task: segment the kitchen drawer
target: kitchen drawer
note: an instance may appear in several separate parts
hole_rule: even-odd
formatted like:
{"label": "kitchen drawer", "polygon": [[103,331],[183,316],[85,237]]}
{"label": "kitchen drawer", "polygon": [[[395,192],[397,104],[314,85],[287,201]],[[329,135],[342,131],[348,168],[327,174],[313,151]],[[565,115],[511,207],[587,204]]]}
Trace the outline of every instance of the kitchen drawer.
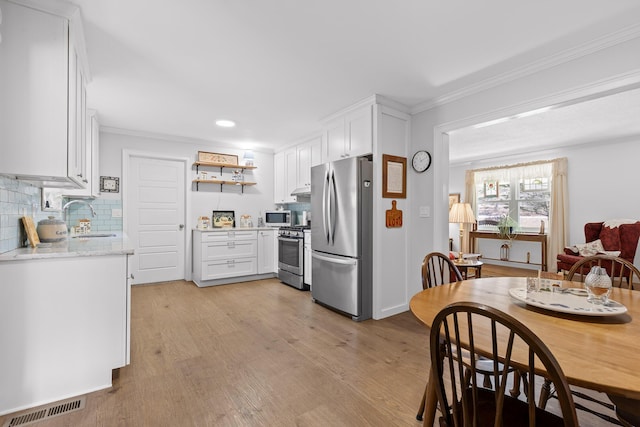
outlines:
{"label": "kitchen drawer", "polygon": [[201,260],[204,261],[232,258],[257,257],[257,240],[233,240],[235,241],[212,242],[206,243],[202,243],[202,249]]}
{"label": "kitchen drawer", "polygon": [[257,231],[245,230],[240,231],[238,230],[230,230],[226,231],[202,232],[201,238],[202,242],[215,242],[219,241],[240,240],[257,240]]}
{"label": "kitchen drawer", "polygon": [[257,274],[257,262],[256,258],[242,258],[244,259],[226,260],[220,260],[207,262],[203,262],[202,265],[201,280],[211,280],[231,277],[251,275]]}

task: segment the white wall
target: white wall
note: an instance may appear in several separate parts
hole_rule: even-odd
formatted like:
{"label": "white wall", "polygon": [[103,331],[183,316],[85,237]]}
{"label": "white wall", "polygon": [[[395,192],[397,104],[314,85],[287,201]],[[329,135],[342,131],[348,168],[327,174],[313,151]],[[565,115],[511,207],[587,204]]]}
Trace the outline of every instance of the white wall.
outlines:
{"label": "white wall", "polygon": [[[593,95],[612,89],[640,82],[640,39],[636,38],[615,45],[576,54],[568,61],[527,74],[523,69],[520,78],[501,83],[452,102],[417,113],[412,118],[412,140],[411,153],[421,149],[430,150],[434,158],[434,166],[429,172],[420,176],[410,176],[411,183],[419,181],[421,185],[410,185],[411,221],[419,226],[412,230],[409,265],[418,265],[425,254],[434,250],[447,251],[449,231],[447,214],[449,186],[448,143],[446,132],[481,122],[535,109],[545,106]],[[573,189],[571,196],[570,228],[571,239],[578,239],[582,234],[578,230],[591,216],[592,209],[577,211],[585,199],[592,201],[597,190],[610,192],[613,199],[626,200],[621,195],[624,190],[614,190],[622,181],[630,188],[635,180],[625,180],[627,172],[622,173],[623,179],[618,179],[623,168],[615,165],[620,164],[620,158],[603,157],[604,149],[594,146],[583,148],[583,155],[572,155],[570,181],[584,183]],[[602,181],[594,184],[594,171],[586,166],[589,155],[611,164],[611,170],[617,172],[612,176],[604,176]],[[419,268],[413,268],[408,273],[410,284],[416,292],[421,289]],[[420,205],[432,206],[433,217],[431,221],[420,221],[417,210]],[[614,215],[612,205],[595,216]],[[624,216],[640,216],[631,212]],[[573,200],[580,197],[580,203]]]}
{"label": "white wall", "polygon": [[[254,163],[257,168],[245,173],[245,180],[257,182],[256,186],[246,186],[242,195],[240,186],[224,186],[221,192],[219,185],[211,184],[201,184],[198,192],[192,183],[188,181],[187,190],[191,192],[191,202],[187,209],[190,223],[195,224],[198,216],[211,216],[212,210],[234,210],[237,218],[243,214],[250,214],[254,219],[255,226],[259,213],[275,207],[273,200],[274,194],[273,153],[260,152],[254,151]],[[244,149],[232,149],[210,143],[185,142],[178,139],[174,140],[166,140],[149,137],[137,136],[106,132],[100,132],[100,175],[122,177],[122,149],[142,152],[146,152],[191,159],[195,162],[198,151],[204,151],[238,155],[241,164]],[[102,194],[101,198],[121,198],[122,192],[114,194]],[[208,171],[219,173],[219,169],[208,169]],[[191,174],[194,179],[196,175],[194,166]],[[127,182],[121,182],[121,187],[127,186]],[[227,175],[231,170],[225,169]]]}
{"label": "white wall", "polygon": [[[584,242],[584,223],[619,218],[640,219],[640,199],[629,197],[629,190],[638,179],[637,163],[635,159],[640,158],[640,135],[624,141],[603,141],[551,150],[547,150],[525,156],[515,156],[474,162],[461,165],[452,165],[449,171],[449,188],[452,193],[460,192],[464,198],[464,176],[466,170],[538,160],[546,160],[561,157],[568,157],[568,174],[569,240],[567,245]],[[457,225],[450,228],[450,237],[454,238],[454,244],[457,245]],[[526,250],[536,251],[539,245],[528,245]],[[549,265],[549,271],[555,271],[556,265]]]}
{"label": "white wall", "polygon": [[633,139],[625,141],[604,141],[531,154],[525,157],[516,157],[502,158],[498,161],[489,160],[462,165],[453,165],[450,169],[450,191],[464,193],[464,176],[465,170],[530,161],[551,159],[561,157],[568,157],[569,226],[570,244],[584,241],[584,223],[616,218],[640,218],[640,199],[628,196],[634,182],[638,182],[637,158],[640,158],[640,135]]}
{"label": "white wall", "polygon": [[[374,196],[373,217],[374,238],[373,243],[373,319],[380,319],[408,310],[409,301],[413,293],[409,286],[407,275],[408,267],[408,242],[411,237],[412,226],[409,220],[409,184],[407,184],[407,198],[382,198],[382,155],[385,154],[403,157],[407,157],[410,134],[410,116],[383,105],[376,105],[374,126],[376,130],[374,146],[374,173],[373,192]],[[403,211],[403,227],[386,228],[386,211],[392,209],[392,200],[396,200],[396,209]]]}

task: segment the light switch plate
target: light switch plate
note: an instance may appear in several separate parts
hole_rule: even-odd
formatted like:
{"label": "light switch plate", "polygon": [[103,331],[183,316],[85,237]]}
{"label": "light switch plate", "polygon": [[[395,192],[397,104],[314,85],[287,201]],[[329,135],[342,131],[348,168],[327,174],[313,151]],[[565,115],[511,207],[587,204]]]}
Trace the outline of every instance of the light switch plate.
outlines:
{"label": "light switch plate", "polygon": [[421,217],[425,218],[430,217],[430,206],[420,206],[419,209],[419,217]]}

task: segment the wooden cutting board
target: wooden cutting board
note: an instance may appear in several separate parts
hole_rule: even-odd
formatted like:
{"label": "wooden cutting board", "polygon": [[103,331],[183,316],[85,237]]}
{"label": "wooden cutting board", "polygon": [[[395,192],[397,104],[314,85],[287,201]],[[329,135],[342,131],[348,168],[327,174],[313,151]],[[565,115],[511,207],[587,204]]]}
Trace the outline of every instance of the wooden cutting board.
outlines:
{"label": "wooden cutting board", "polygon": [[33,218],[29,216],[22,217],[22,221],[26,231],[28,239],[32,247],[36,247],[40,242],[39,237],[37,233]]}

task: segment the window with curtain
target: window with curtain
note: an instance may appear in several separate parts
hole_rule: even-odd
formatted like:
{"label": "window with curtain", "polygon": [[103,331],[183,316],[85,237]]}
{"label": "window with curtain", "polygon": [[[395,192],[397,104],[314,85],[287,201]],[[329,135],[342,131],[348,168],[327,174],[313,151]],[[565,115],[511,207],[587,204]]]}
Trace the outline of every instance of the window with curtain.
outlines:
{"label": "window with curtain", "polygon": [[503,166],[472,170],[467,170],[465,174],[465,200],[470,202],[479,222],[479,228],[496,230],[496,225],[482,225],[479,221],[498,220],[502,214],[510,214],[523,227],[520,231],[539,232],[540,220],[545,221],[545,229],[547,236],[547,266],[554,265],[557,254],[562,252],[568,240],[568,209],[567,174],[568,162],[566,157],[550,160],[537,161],[507,166]]}
{"label": "window with curtain", "polygon": [[539,232],[542,221],[546,230],[549,224],[552,187],[552,169],[550,163],[516,166],[510,166],[482,171],[475,171],[474,180],[476,207],[476,215],[478,223],[478,229],[495,230],[497,222],[502,218],[508,215],[518,224],[517,229],[523,232]]}

